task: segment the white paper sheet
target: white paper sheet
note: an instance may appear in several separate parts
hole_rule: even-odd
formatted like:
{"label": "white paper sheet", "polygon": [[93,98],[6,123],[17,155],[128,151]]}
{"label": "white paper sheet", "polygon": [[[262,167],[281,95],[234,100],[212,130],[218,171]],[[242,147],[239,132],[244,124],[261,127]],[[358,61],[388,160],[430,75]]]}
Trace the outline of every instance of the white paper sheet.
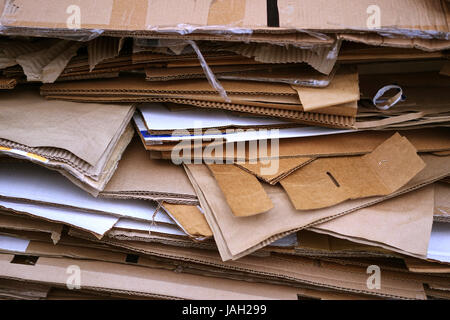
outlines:
{"label": "white paper sheet", "polygon": [[135,114],[133,119],[142,137],[143,137],[147,145],[160,144],[164,142],[171,142],[192,140],[201,139],[222,139],[229,143],[244,141],[251,141],[265,139],[273,139],[296,138],[317,136],[337,134],[348,133],[355,130],[336,129],[321,127],[307,127],[309,126],[292,128],[268,129],[263,129],[257,130],[251,129],[232,132],[225,132],[218,134],[182,135],[153,135],[149,134],[140,114]]}
{"label": "white paper sheet", "polygon": [[0,235],[0,249],[3,250],[15,252],[19,252],[21,253],[26,252],[26,250],[28,246],[30,241],[25,239],[18,238],[4,235]]}
{"label": "white paper sheet", "polygon": [[91,213],[72,209],[29,203],[25,203],[18,201],[0,199],[0,207],[24,213],[27,213],[36,217],[43,218],[51,221],[63,223],[102,235],[112,228],[120,218],[110,215]]}
{"label": "white paper sheet", "polygon": [[433,224],[432,231],[429,243],[428,248],[427,258],[444,262],[450,263],[450,223],[434,222]]}
{"label": "white paper sheet", "polygon": [[148,221],[152,221],[153,214],[156,209],[156,205],[153,201],[96,198],[76,186],[56,171],[49,170],[31,163],[2,163],[0,166],[0,196],[10,198],[17,198],[43,202],[53,204],[57,204],[68,207],[78,208],[83,210],[114,215],[121,217],[128,217]]}
{"label": "white paper sheet", "polygon": [[148,129],[153,130],[173,130],[180,129],[211,128],[222,128],[230,126],[254,126],[273,125],[289,123],[288,121],[261,117],[239,116],[230,112],[219,110],[205,110],[198,108],[194,110],[187,110],[171,111],[160,103],[143,104],[138,107],[142,114],[144,120]]}

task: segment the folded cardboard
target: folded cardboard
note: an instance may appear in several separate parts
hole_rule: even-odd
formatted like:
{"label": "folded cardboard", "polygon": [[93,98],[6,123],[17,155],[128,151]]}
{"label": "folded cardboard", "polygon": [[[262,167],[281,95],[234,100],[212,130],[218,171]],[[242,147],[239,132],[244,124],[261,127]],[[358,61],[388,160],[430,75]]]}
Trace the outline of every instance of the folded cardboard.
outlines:
{"label": "folded cardboard", "polygon": [[[300,158],[296,158],[276,159],[262,162],[260,161],[255,161],[255,163],[243,161],[237,161],[235,165],[253,174],[259,178],[272,185],[276,184],[283,179],[292,173],[296,170],[308,164],[314,160],[314,158]],[[267,168],[276,167],[277,164],[279,170],[276,170],[276,173],[267,173]]]}
{"label": "folded cardboard", "polygon": [[238,217],[243,217],[255,215],[272,210],[273,206],[272,202],[255,176],[233,165],[221,164],[208,164],[208,165],[225,197],[230,208],[234,215]]}
{"label": "folded cardboard", "polygon": [[197,204],[198,200],[194,190],[182,167],[176,166],[166,160],[152,160],[149,156],[138,140],[134,139],[130,144],[124,153],[115,173],[104,189],[100,194],[101,197],[118,198],[150,199],[174,203]]}
{"label": "folded cardboard", "polygon": [[413,190],[440,179],[448,174],[448,158],[425,155],[421,158],[426,164],[425,168],[407,184],[391,195],[346,201],[338,205],[320,210],[298,211],[294,208],[286,195],[280,187],[264,185],[265,190],[274,205],[274,209],[262,214],[246,218],[234,217],[218,185],[206,166],[200,165],[185,165],[186,170],[197,193],[206,218],[212,230],[220,253],[223,260],[235,259],[249,254],[283,236],[318,223],[324,222]]}
{"label": "folded cardboard", "polygon": [[321,224],[315,226],[309,229],[316,232],[321,232],[345,239],[360,243],[378,246],[391,250],[397,250],[401,253],[415,255],[419,257],[426,258],[428,249],[428,242],[430,238],[433,221],[434,201],[434,184],[383,202],[378,204]]}
{"label": "folded cardboard", "polygon": [[[200,4],[193,0],[184,2],[181,6],[174,1],[139,1],[132,4],[122,0],[113,2],[109,0],[93,3],[86,0],[81,0],[77,4],[83,12],[77,30],[82,36],[84,31],[91,29],[102,29],[106,31],[121,31],[126,34],[136,31],[141,34],[167,30],[180,32],[188,30],[187,26],[199,30],[217,29],[232,34],[234,30],[275,31],[279,29],[268,26],[268,11],[266,5],[254,0],[240,1],[231,3],[225,2],[204,1]],[[406,0],[396,1],[394,5],[389,0],[378,1],[376,9],[369,6],[373,3],[365,0],[356,2],[349,0],[336,2],[304,0],[300,2],[284,0],[277,4],[279,16],[278,26],[284,29],[339,32],[356,30],[369,32],[368,20],[375,9],[383,13],[383,17],[373,31],[395,34],[413,34],[417,37],[441,37],[448,32],[446,16],[446,4],[438,0],[427,1],[426,4],[419,0]],[[66,34],[76,34],[66,22],[70,15],[67,11],[71,1],[59,1],[55,7],[42,0],[31,3],[24,0],[14,2],[2,1],[2,24],[12,32],[15,28],[24,33],[38,28],[48,32],[50,28]],[[129,19],[123,19],[124,14]]]}
{"label": "folded cardboard", "polygon": [[406,184],[424,168],[425,164],[419,156],[413,145],[406,138],[397,133],[366,155],[358,157],[324,158],[318,159],[296,171],[279,182],[286,191],[294,206],[298,210],[307,210],[323,208],[335,205],[346,200],[391,194]]}

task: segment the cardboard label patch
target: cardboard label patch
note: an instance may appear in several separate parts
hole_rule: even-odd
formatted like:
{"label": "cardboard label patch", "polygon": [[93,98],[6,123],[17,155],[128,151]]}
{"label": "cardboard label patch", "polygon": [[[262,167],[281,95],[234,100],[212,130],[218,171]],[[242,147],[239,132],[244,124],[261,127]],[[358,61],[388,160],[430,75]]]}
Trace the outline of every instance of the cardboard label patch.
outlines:
{"label": "cardboard label patch", "polygon": [[335,205],[346,200],[391,194],[404,185],[426,166],[411,143],[406,138],[396,134],[377,147],[374,151],[367,155],[355,157],[321,158],[298,170],[280,182],[297,210],[306,210],[323,208]]}

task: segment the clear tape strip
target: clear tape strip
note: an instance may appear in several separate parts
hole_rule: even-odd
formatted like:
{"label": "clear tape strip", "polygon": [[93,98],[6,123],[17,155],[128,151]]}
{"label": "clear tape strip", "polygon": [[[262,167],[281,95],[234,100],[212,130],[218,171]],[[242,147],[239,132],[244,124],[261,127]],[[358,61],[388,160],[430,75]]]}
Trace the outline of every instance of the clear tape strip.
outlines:
{"label": "clear tape strip", "polygon": [[[397,85],[387,85],[378,90],[377,94],[376,94],[372,100],[372,101],[376,108],[380,110],[388,110],[402,100],[403,95],[403,91],[401,87]],[[386,99],[382,99],[382,96],[387,92],[391,90],[398,90],[398,91],[395,95],[391,97]]]}
{"label": "clear tape strip", "polygon": [[230,103],[231,103],[231,101],[227,95],[226,91],[220,83],[216,78],[214,74],[208,65],[201,52],[197,44],[192,40],[187,40],[187,41],[192,47],[196,53],[198,57],[203,70],[207,78],[209,83],[216,89],[222,98],[224,98],[225,102]]}

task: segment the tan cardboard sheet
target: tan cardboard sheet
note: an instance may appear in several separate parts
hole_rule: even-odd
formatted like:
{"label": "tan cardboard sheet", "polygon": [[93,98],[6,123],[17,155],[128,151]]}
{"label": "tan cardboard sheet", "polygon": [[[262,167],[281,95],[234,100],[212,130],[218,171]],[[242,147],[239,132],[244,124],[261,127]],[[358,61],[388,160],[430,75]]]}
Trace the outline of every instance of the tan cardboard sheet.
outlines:
{"label": "tan cardboard sheet", "polygon": [[296,211],[281,187],[264,185],[265,189],[275,208],[263,214],[245,218],[235,217],[230,210],[222,193],[214,178],[205,165],[185,165],[188,175],[196,190],[202,207],[205,212],[205,216],[213,232],[220,253],[223,260],[235,259],[246,255],[280,238],[285,235],[312,225],[317,224],[377,203],[413,190],[440,179],[449,174],[450,162],[450,157],[438,157],[424,154],[422,158],[427,167],[402,188],[389,196],[360,199],[347,201],[335,206],[319,210],[303,211]]}
{"label": "tan cardboard sheet", "polygon": [[426,258],[433,220],[434,200],[434,185],[430,185],[392,199],[387,200],[381,203],[315,226],[310,228],[309,230],[326,234],[360,243],[383,247],[389,250],[394,250],[404,254],[411,254],[420,257]]}
{"label": "tan cardboard sheet", "polygon": [[272,202],[255,176],[231,164],[208,164],[208,167],[211,171],[224,195],[231,210],[236,217],[243,217],[256,215],[271,210],[273,206]]}
{"label": "tan cardboard sheet", "polygon": [[[0,119],[0,137],[9,140],[32,147],[52,147],[67,150],[91,165],[95,166],[113,139],[124,127],[124,123],[129,121],[133,107],[129,105],[85,104],[57,101],[49,101],[42,98],[36,90],[22,90],[13,92],[3,93],[1,97],[2,109],[2,115]],[[81,137],[90,137],[85,140]]]}
{"label": "tan cardboard sheet", "polygon": [[195,200],[196,196],[195,192],[182,167],[175,165],[169,161],[165,160],[152,160],[149,155],[138,139],[135,137],[124,153],[115,173],[100,195],[105,196],[120,194],[137,197],[141,196],[151,196],[158,200],[162,200],[166,197],[171,198],[190,199]]}
{"label": "tan cardboard sheet", "polygon": [[186,205],[172,204],[165,202],[161,204],[166,211],[180,226],[187,234],[195,236],[212,237],[212,232],[203,214],[197,206],[190,205]]}
{"label": "tan cardboard sheet", "polygon": [[322,158],[316,160],[280,181],[281,184],[297,210],[307,210],[323,208],[338,204],[346,200],[391,194],[403,186],[424,168],[425,164],[419,156],[413,145],[406,138],[397,133],[366,155],[357,157]]}
{"label": "tan cardboard sheet", "polygon": [[[142,0],[131,2],[124,0],[105,0],[94,2],[86,0],[81,0],[77,3],[85,14],[81,16],[81,25],[83,29],[102,29],[108,31],[120,31],[124,34],[135,32],[142,34],[149,34],[166,29],[185,30],[187,25],[201,29],[207,25],[209,29],[226,30],[231,27],[230,32],[225,32],[224,38],[236,28],[277,32],[279,28],[271,28],[267,26],[267,7],[257,0],[241,0],[234,2],[231,10],[228,3],[205,0],[199,2],[195,0],[185,0],[181,6],[176,0],[155,0],[150,2]],[[279,27],[295,30],[335,31],[340,32],[351,30],[368,30],[368,21],[373,23],[374,15],[379,10],[383,18],[379,20],[379,27],[386,33],[390,31],[397,33],[415,31],[415,35],[425,37],[429,35],[439,36],[448,31],[445,8],[439,0],[429,0],[425,3],[420,0],[398,0],[394,2],[387,0],[378,0],[376,10],[369,6],[374,4],[369,0],[354,1],[350,0],[331,1],[321,0],[304,0],[300,1],[282,0],[277,3],[279,15]],[[12,4],[4,5],[1,24],[8,27],[20,27],[43,28],[44,33],[49,28],[61,29],[59,33],[81,32],[67,24],[68,14],[66,10],[71,4],[70,0],[63,0],[51,4],[44,0],[29,1],[25,0],[15,0],[14,5],[22,10],[13,10]],[[32,31],[23,29],[22,33]]]}
{"label": "tan cardboard sheet", "polygon": [[235,271],[247,273],[245,278],[249,279],[249,275],[261,277],[260,281],[278,281],[283,280],[295,285],[309,285],[316,286],[322,289],[331,288],[346,292],[357,292],[374,296],[388,297],[393,296],[400,296],[404,298],[419,298],[424,296],[419,293],[423,290],[422,285],[423,279],[419,276],[411,276],[405,273],[382,270],[386,284],[379,289],[368,289],[366,284],[367,276],[367,267],[355,266],[345,266],[341,264],[331,263],[321,260],[277,254],[269,256],[261,256],[251,255],[235,261],[223,262],[215,251],[191,248],[189,249],[153,243],[147,243],[128,241],[120,241],[109,239],[102,239],[101,242],[140,253],[177,260],[184,265],[193,264],[220,267],[223,271],[223,275]]}
{"label": "tan cardboard sheet", "polygon": [[6,213],[0,212],[0,228],[7,229],[19,230],[24,231],[34,231],[41,232],[50,233],[53,243],[56,244],[60,240],[63,227],[63,225],[49,222],[44,220],[34,219],[28,217],[24,215],[20,216],[17,214]]}
{"label": "tan cardboard sheet", "polygon": [[90,289],[103,291],[124,292],[133,295],[151,296],[157,298],[206,299],[205,298],[222,300],[233,299],[246,299],[250,300],[269,299],[297,299],[296,289],[291,287],[257,283],[249,283],[241,281],[216,278],[212,282],[210,277],[180,273],[175,273],[171,270],[155,269],[151,272],[145,267],[107,262],[62,258],[54,258],[40,257],[35,265],[11,264],[13,255],[1,254],[0,259],[0,276],[14,279],[65,286],[67,279],[67,271],[70,266],[75,265],[79,266],[82,271],[81,289]]}
{"label": "tan cardboard sheet", "polygon": [[[277,158],[314,157],[346,156],[367,154],[371,152],[378,146],[396,132],[387,130],[385,131],[370,131],[350,132],[345,134],[300,138],[280,139],[278,151],[272,152],[270,143],[267,147],[267,156],[261,157],[258,151],[259,156],[251,152],[246,148],[245,160],[251,160]],[[422,129],[402,130],[401,134],[407,138],[419,152],[428,152],[450,150],[450,132],[449,128],[430,128],[428,129]],[[203,154],[204,159],[225,159],[222,154],[217,156],[213,154],[209,155]],[[171,151],[163,152],[164,158],[170,159]],[[189,159],[195,159],[195,155],[193,151]],[[238,157],[238,153],[234,153],[239,160],[243,160]],[[276,157],[270,157],[271,154],[276,154]]]}
{"label": "tan cardboard sheet", "polygon": [[311,88],[294,85],[290,85],[297,91],[304,111],[312,111],[318,109],[351,102],[359,100],[360,96],[358,80],[358,75],[357,71],[345,70],[341,68],[330,83],[330,85],[325,88]]}

